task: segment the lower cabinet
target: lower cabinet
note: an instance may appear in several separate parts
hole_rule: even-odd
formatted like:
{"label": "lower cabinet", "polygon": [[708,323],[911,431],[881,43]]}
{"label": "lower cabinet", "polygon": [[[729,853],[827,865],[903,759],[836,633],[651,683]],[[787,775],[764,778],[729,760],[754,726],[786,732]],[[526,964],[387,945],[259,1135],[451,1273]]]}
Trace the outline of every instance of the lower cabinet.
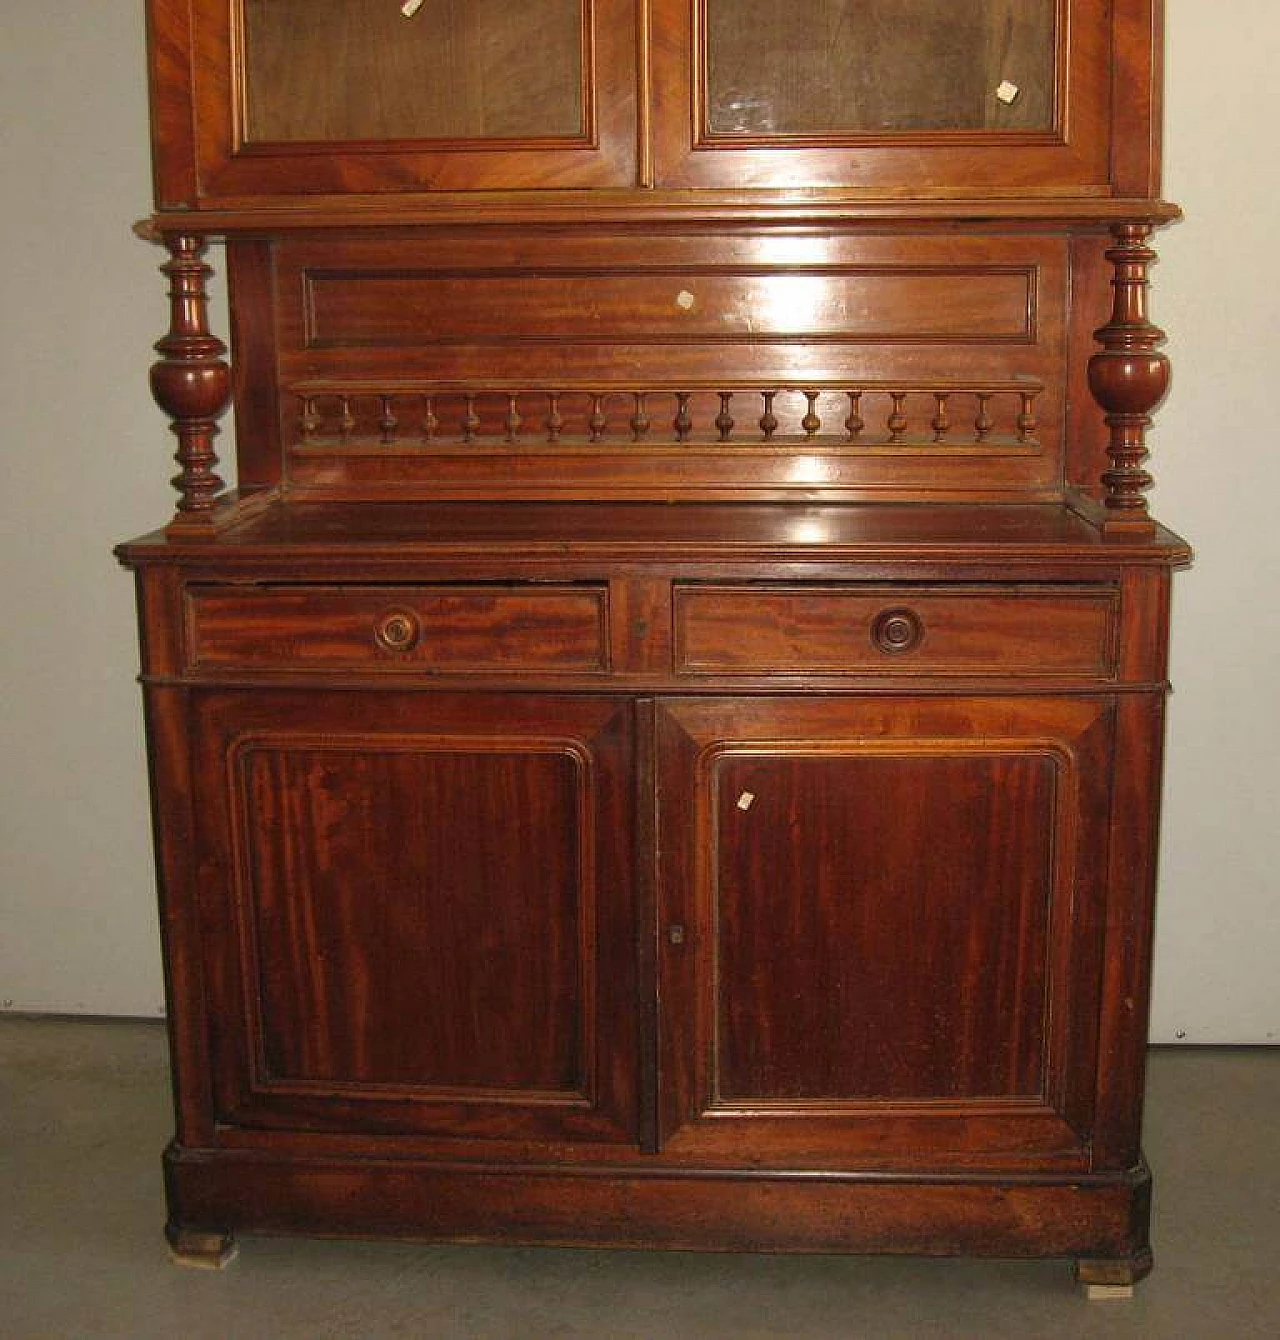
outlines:
{"label": "lower cabinet", "polygon": [[1101,696],[687,696],[256,689],[197,689],[191,700],[200,940],[216,1125],[245,1139],[285,1132],[412,1139],[414,1148],[487,1150],[499,1160],[575,1144],[586,1158],[653,1156],[691,1166],[831,1170],[1088,1170],[1097,1062],[1114,699]]}

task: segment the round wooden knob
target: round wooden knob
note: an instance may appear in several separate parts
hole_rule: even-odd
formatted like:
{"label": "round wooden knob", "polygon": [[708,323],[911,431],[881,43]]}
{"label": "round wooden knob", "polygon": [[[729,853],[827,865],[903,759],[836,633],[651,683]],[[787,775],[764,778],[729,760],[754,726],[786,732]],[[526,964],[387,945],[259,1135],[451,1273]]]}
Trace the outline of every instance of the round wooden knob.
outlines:
{"label": "round wooden knob", "polygon": [[388,651],[400,653],[410,651],[418,643],[421,633],[420,623],[416,615],[411,612],[402,610],[392,610],[380,616],[375,625],[375,640],[379,646]]}
{"label": "round wooden knob", "polygon": [[872,624],[871,635],[873,643],[884,653],[893,655],[912,651],[920,642],[924,633],[923,625],[918,615],[910,609],[890,609],[879,614]]}

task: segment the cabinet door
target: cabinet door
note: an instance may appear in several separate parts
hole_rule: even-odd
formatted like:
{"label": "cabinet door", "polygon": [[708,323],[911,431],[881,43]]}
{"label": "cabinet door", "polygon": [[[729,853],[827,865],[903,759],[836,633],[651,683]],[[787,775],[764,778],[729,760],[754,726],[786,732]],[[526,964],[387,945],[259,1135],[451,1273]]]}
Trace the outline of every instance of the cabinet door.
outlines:
{"label": "cabinet door", "polygon": [[660,718],[661,1136],[668,1150],[729,1159],[747,1149],[763,1164],[803,1157],[821,1166],[1087,1166],[1094,1082],[1111,719],[1108,699],[877,699],[709,699],[666,705]]}
{"label": "cabinet door", "polygon": [[625,185],[635,180],[636,0],[536,0],[517,6],[502,0],[428,0],[416,6],[389,0],[152,0],[152,60],[160,205],[166,207],[238,196]]}
{"label": "cabinet door", "polygon": [[663,35],[654,52],[656,164],[659,186],[906,189],[925,195],[992,193],[1043,186],[1100,187],[1108,182],[1111,113],[1112,7],[1110,0],[797,0],[654,0],[654,28]]}
{"label": "cabinet door", "polygon": [[212,691],[199,696],[193,709],[197,746],[201,908],[217,1118],[223,1126],[502,1139],[632,1140],[636,1124],[634,999],[636,939],[630,867],[630,711],[616,700],[526,696]]}

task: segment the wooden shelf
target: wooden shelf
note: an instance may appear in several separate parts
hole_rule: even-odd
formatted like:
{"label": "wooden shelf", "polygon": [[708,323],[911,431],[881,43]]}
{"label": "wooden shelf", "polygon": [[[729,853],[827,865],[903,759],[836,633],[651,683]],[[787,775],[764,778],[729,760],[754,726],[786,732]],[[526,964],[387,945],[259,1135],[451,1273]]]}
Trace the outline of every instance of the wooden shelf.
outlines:
{"label": "wooden shelf", "polygon": [[276,503],[219,532],[216,537],[175,544],[159,532],[122,546],[118,553],[128,563],[253,559],[289,552],[336,552],[342,562],[359,557],[410,560],[424,554],[500,552],[512,558],[589,554],[602,560],[641,555],[664,561],[690,561],[729,555],[763,559],[823,561],[928,560],[962,557],[975,561],[1069,558],[1104,563],[1148,561],[1180,566],[1191,559],[1187,543],[1160,527],[1150,543],[1117,547],[1106,542],[1091,522],[1063,505],[938,506],[923,504],[807,505],[803,504],[521,503]]}

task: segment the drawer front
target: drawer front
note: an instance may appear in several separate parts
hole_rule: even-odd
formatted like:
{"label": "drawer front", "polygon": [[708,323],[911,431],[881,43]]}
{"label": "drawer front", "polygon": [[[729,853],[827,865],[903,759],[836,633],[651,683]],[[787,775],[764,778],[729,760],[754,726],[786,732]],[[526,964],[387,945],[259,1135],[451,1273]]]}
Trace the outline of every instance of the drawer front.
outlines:
{"label": "drawer front", "polygon": [[602,585],[577,587],[397,586],[346,588],[331,587],[189,588],[187,602],[188,666],[194,670],[239,669],[302,671],[340,669],[427,673],[473,672],[506,674],[603,672],[608,669],[607,588]]}
{"label": "drawer front", "polygon": [[1118,593],[1108,587],[869,587],[868,586],[686,586],[677,588],[675,600],[675,661],[678,674],[824,673],[829,674],[1028,674],[1111,678],[1115,672]]}

